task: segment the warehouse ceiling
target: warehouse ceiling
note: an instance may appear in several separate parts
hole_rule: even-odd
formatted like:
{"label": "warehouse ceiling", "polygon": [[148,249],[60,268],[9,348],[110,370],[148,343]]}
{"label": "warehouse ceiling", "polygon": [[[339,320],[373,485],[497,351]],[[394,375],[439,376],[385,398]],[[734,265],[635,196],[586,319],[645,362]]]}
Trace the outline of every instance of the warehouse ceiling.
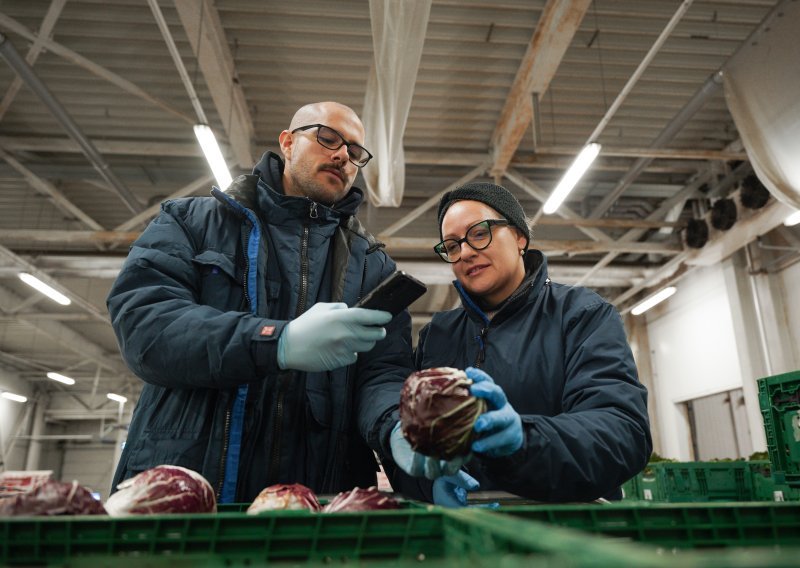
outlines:
{"label": "warehouse ceiling", "polygon": [[[233,174],[246,172],[265,149],[277,150],[277,138],[297,108],[312,101],[337,100],[362,113],[366,97],[377,95],[369,78],[376,60],[387,62],[376,73],[385,78],[410,67],[417,75],[395,89],[401,112],[403,89],[410,95],[403,139],[405,179],[400,207],[363,206],[360,217],[402,266],[432,285],[429,293],[412,307],[416,329],[435,311],[455,304],[449,269],[429,250],[438,237],[434,213],[438,196],[460,180],[498,181],[518,195],[533,223],[534,245],[547,252],[553,280],[592,287],[625,311],[636,301],[698,266],[714,263],[763,233],[764,267],[774,270],[797,260],[798,231],[779,227],[774,206],[744,212],[730,231],[711,231],[709,244],[699,250],[685,247],[685,227],[691,218],[702,218],[719,198],[737,194],[751,170],[725,100],[719,73],[736,53],[755,40],[781,8],[775,0],[722,1],[606,0],[433,0],[423,33],[407,45],[374,36],[377,2],[241,0],[0,0],[0,32],[31,70],[25,81],[3,60],[0,69],[0,364],[48,391],[80,395],[113,391],[135,396],[141,386],[121,361],[105,307],[105,297],[131,243],[168,196],[207,195],[213,179],[192,133],[200,111],[218,135]],[[591,138],[603,145],[602,153],[557,215],[541,215],[540,207],[579,150]],[[36,274],[74,299],[68,307],[57,305],[18,281],[20,270]],[[48,370],[74,376],[77,385],[67,387],[44,378]],[[183,79],[168,46],[173,43],[185,73]],[[394,51],[376,59],[375,44]],[[392,109],[391,90],[379,93]],[[369,167],[392,168],[385,158]],[[198,94],[193,104],[187,85]]]}

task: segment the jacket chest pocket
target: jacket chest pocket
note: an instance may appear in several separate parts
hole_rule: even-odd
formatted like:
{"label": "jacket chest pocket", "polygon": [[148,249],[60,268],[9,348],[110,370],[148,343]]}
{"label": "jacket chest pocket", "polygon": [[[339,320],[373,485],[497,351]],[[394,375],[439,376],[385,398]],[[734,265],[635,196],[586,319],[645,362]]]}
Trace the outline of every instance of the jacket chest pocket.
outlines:
{"label": "jacket chest pocket", "polygon": [[238,310],[242,308],[244,296],[242,278],[244,274],[237,273],[235,264],[230,257],[217,251],[206,250],[194,257],[192,261],[200,276],[199,295],[201,304],[211,306],[221,310]]}

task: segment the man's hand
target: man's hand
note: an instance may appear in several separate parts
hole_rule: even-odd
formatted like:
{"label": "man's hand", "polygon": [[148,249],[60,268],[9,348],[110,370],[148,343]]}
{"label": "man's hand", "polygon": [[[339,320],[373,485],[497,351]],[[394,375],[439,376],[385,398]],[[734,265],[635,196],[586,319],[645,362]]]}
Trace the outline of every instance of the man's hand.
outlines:
{"label": "man's hand", "polygon": [[463,470],[460,470],[454,475],[445,476],[437,478],[433,483],[433,501],[435,505],[451,508],[465,507],[467,504],[467,492],[479,490],[480,486],[479,482]]}
{"label": "man's hand", "polygon": [[482,436],[472,444],[473,451],[484,454],[490,457],[501,457],[513,454],[522,447],[524,439],[521,420],[519,415],[508,402],[503,389],[494,382],[490,375],[479,369],[468,367],[465,371],[468,378],[473,379],[473,385],[469,388],[472,395],[486,400],[490,409],[477,419],[473,429]]}
{"label": "man's hand", "polygon": [[386,330],[381,326],[390,322],[392,318],[391,314],[383,311],[359,308],[349,308],[343,303],[317,303],[304,313],[287,324],[278,341],[278,363],[281,369],[293,369],[303,371],[328,371],[355,363],[358,353],[371,350],[377,342],[386,336]]}
{"label": "man's hand", "polygon": [[399,421],[392,431],[390,437],[390,443],[393,460],[402,470],[413,477],[425,477],[432,480],[445,476],[454,475],[469,458],[458,458],[448,461],[425,456],[413,450],[403,435]]}

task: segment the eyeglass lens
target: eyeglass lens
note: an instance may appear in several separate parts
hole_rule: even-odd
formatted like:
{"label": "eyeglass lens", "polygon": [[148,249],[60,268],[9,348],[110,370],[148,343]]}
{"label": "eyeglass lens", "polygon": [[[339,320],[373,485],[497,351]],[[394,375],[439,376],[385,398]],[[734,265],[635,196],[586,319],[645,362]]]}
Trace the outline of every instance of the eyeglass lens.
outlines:
{"label": "eyeglass lens", "polygon": [[319,126],[317,133],[317,141],[323,146],[331,150],[335,150],[346,144],[349,157],[356,165],[363,166],[369,161],[369,155],[365,148],[355,143],[347,143],[337,131],[325,126]]}
{"label": "eyeglass lens", "polygon": [[487,222],[483,221],[469,228],[463,240],[450,239],[443,241],[443,252],[445,252],[449,260],[454,261],[458,260],[461,256],[461,250],[462,242],[466,241],[469,246],[476,250],[481,250],[486,248],[491,243],[492,237],[491,231]]}

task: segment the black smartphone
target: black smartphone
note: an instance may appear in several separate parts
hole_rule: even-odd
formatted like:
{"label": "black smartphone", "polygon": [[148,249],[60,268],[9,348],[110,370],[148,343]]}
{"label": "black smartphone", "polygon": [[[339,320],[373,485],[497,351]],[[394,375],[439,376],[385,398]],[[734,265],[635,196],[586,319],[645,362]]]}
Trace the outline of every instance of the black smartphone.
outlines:
{"label": "black smartphone", "polygon": [[402,271],[396,271],[379,284],[359,301],[354,307],[374,309],[390,312],[393,316],[398,314],[426,292],[428,288],[421,281]]}

